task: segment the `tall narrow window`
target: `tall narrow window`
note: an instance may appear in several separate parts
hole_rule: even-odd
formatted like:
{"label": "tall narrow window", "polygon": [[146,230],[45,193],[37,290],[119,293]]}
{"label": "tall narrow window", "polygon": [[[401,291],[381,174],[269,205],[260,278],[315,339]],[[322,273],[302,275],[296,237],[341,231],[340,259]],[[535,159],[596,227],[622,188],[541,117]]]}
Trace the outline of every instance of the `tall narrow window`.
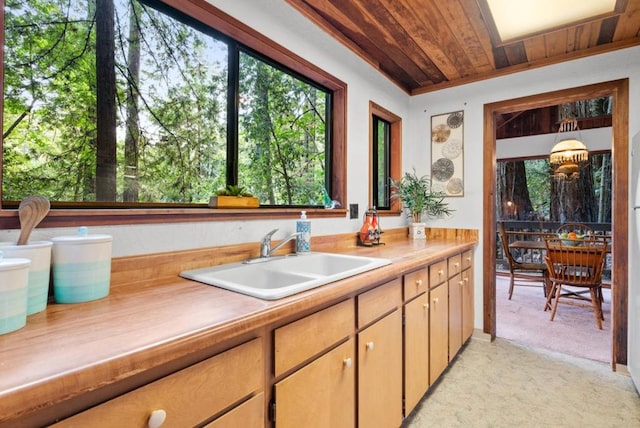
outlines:
{"label": "tall narrow window", "polygon": [[372,172],[372,183],[373,187],[372,196],[372,205],[380,209],[389,209],[390,205],[390,192],[389,188],[390,166],[390,128],[391,126],[389,122],[374,115],[372,119],[373,123],[372,156],[373,171]]}
{"label": "tall narrow window", "polygon": [[370,193],[369,202],[370,206],[375,206],[380,213],[398,214],[401,209],[399,200],[391,198],[390,178],[397,180],[401,178],[401,133],[402,121],[400,117],[370,101],[369,109],[370,113],[370,179]]}

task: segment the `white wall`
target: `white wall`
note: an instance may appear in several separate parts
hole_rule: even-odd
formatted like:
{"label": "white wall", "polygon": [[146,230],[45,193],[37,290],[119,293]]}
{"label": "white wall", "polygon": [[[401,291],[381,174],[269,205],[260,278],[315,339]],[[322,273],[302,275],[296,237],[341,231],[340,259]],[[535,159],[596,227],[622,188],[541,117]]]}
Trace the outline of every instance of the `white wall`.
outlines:
{"label": "white wall", "polygon": [[[457,211],[455,216],[449,220],[440,221],[448,227],[473,228],[482,229],[483,217],[477,213],[483,206],[483,191],[482,187],[483,167],[483,108],[485,104],[547,92],[625,78],[629,78],[630,83],[629,130],[629,140],[640,131],[640,46],[599,55],[475,83],[411,97],[408,124],[408,132],[405,136],[405,142],[409,142],[404,151],[405,168],[418,162],[409,160],[424,159],[419,164],[421,172],[428,173],[431,160],[429,149],[429,116],[462,109],[465,113],[464,145],[465,161],[465,196],[461,198],[451,198]],[[480,240],[476,253],[475,276],[476,280],[475,323],[476,328],[482,328],[483,305],[482,260],[483,244]],[[629,337],[629,368],[636,379],[640,379],[640,339],[637,328],[632,328],[633,337]],[[640,288],[637,271],[629,272],[630,298],[630,320],[638,320]]]}
{"label": "white wall", "polygon": [[606,127],[604,128],[599,128],[559,134],[549,134],[512,138],[500,139],[496,141],[496,159],[503,159],[533,157],[544,155],[548,155],[555,144],[565,138],[576,138],[585,144],[589,151],[608,150],[612,148],[612,127]]}

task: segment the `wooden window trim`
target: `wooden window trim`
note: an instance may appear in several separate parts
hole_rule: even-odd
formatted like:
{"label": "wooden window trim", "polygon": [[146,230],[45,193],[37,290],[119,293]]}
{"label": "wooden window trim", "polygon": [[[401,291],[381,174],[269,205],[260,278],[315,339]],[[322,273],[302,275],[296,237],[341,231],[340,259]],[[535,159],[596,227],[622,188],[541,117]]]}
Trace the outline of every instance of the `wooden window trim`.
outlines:
{"label": "wooden window trim", "polygon": [[[281,64],[329,89],[332,93],[332,110],[330,131],[332,140],[330,151],[332,170],[330,193],[331,198],[340,202],[344,208],[347,200],[346,126],[347,120],[347,84],[340,80],[203,0],[160,0],[164,3],[207,25]],[[298,217],[300,208],[285,207],[279,208],[261,208],[242,210],[211,209],[194,207],[157,209],[142,208],[122,209],[52,209],[47,217],[40,223],[39,227],[67,227],[81,225],[113,225],[169,223],[205,221],[256,220]],[[19,228],[17,210],[3,208],[0,187],[0,229]],[[312,217],[346,217],[346,209],[332,210],[305,208]],[[4,44],[4,17],[0,14],[0,22],[2,26],[0,41]],[[0,150],[0,183],[2,175],[2,154]],[[0,91],[4,86],[0,74]],[[4,7],[4,0],[0,0],[0,4]],[[2,119],[2,109],[0,109],[0,119]]]}
{"label": "wooden window trim", "polygon": [[[398,116],[370,100],[369,105],[369,141],[368,202],[371,207],[373,198],[373,156],[371,143],[373,139],[373,117],[374,115],[390,123],[390,155],[391,159],[390,166],[390,177],[398,181],[401,177],[402,139],[402,119]],[[402,211],[400,202],[397,198],[390,201],[390,210],[379,210],[378,214],[382,216],[398,216]]]}

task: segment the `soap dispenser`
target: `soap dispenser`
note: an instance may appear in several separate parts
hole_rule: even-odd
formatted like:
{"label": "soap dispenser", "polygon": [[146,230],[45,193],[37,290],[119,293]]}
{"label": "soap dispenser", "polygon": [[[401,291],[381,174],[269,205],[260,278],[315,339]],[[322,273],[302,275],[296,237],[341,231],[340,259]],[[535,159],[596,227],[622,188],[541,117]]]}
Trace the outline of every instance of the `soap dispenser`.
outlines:
{"label": "soap dispenser", "polygon": [[310,251],[311,229],[311,222],[307,218],[306,211],[301,211],[300,219],[297,220],[296,225],[296,231],[298,234],[296,237],[296,253],[306,253]]}

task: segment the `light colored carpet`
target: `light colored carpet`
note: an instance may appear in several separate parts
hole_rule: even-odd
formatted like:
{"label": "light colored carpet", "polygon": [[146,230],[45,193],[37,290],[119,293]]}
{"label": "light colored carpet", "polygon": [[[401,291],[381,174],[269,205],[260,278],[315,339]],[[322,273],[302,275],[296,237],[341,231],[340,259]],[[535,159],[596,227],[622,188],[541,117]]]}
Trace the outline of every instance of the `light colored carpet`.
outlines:
{"label": "light colored carpet", "polygon": [[436,384],[431,387],[421,402],[402,426],[408,428],[439,427],[453,428],[552,427],[572,428],[607,427],[640,427],[640,399],[629,376],[611,371],[607,364],[526,346],[498,338],[493,342],[472,338]]}
{"label": "light colored carpet", "polygon": [[496,336],[524,344],[603,362],[611,363],[612,355],[611,308],[610,290],[603,290],[605,300],[603,306],[604,317],[603,330],[598,330],[592,309],[559,304],[554,321],[550,321],[550,311],[543,311],[545,299],[541,288],[516,286],[511,300],[508,300],[509,278],[498,276],[496,282]]}

